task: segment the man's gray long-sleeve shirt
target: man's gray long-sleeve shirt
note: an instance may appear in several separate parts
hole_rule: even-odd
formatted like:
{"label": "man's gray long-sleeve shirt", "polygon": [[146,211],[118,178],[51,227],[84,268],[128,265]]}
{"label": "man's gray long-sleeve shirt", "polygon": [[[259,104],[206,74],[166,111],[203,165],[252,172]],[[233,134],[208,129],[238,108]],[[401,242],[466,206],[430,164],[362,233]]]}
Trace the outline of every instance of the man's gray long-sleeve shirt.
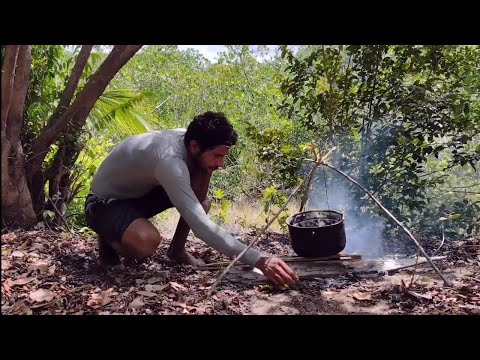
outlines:
{"label": "man's gray long-sleeve shirt", "polygon": [[[158,185],[164,188],[172,203],[197,237],[218,251],[229,256],[235,256],[245,249],[246,245],[235,239],[232,235],[210,220],[208,216],[191,188],[190,174],[186,164],[187,152],[184,142],[185,129],[175,129],[164,131],[154,131],[129,137],[112,150],[100,166],[92,181],[91,192],[101,198],[109,198],[124,199],[141,197]],[[239,260],[253,267],[262,255],[259,251],[251,248]]]}

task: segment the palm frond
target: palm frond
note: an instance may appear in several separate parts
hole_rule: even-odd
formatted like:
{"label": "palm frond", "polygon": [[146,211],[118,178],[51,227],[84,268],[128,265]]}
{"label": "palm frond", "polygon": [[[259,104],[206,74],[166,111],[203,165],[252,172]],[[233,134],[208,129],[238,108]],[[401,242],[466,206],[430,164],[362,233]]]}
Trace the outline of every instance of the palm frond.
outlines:
{"label": "palm frond", "polygon": [[89,116],[88,123],[90,130],[99,133],[105,132],[114,133],[123,136],[133,135],[151,130],[154,119],[147,111],[142,111],[140,107],[141,103],[148,97],[153,95],[149,92],[136,92],[130,89],[114,89],[103,94],[97,101]]}

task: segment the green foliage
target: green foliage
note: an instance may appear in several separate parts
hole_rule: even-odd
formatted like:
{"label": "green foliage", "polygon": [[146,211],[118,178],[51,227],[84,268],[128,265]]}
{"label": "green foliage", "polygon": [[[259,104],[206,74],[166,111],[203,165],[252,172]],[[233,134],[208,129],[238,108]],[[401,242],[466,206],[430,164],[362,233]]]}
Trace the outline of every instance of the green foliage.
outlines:
{"label": "green foliage", "polygon": [[[83,224],[83,202],[93,174],[99,162],[107,153],[106,145],[112,141],[117,142],[129,135],[146,131],[152,127],[151,123],[155,119],[150,115],[151,109],[148,108],[148,99],[153,94],[127,88],[118,88],[111,86],[98,100],[87,119],[87,129],[79,134],[75,132],[66,132],[59,137],[60,141],[70,138],[69,143],[75,143],[77,137],[79,142],[87,145],[83,153],[78,159],[72,170],[72,189],[74,198],[72,206],[68,210],[68,217],[72,223]],[[26,99],[25,128],[22,138],[25,153],[28,153],[32,141],[47,124],[47,122],[54,112],[62,95],[76,60],[80,46],[61,46],[40,45],[32,47],[32,67],[29,87]],[[77,92],[83,88],[89,78],[103,61],[106,56],[100,48],[100,52],[92,52],[89,58],[78,84]],[[43,170],[47,173],[52,164],[58,150],[60,142],[53,143],[43,165]],[[89,147],[93,140],[93,148]],[[44,185],[48,189],[48,182]],[[97,144],[106,144],[103,147]],[[75,196],[84,196],[76,199]]]}
{"label": "green foliage", "polygon": [[[286,47],[282,47],[283,56],[287,63],[281,85],[281,90],[285,96],[280,109],[306,130],[311,138],[323,143],[326,150],[334,144],[341,149],[334,155],[335,165],[358,179],[363,185],[377,193],[384,205],[398,215],[409,215],[412,225],[420,226],[423,220],[420,214],[427,205],[426,190],[441,183],[444,178],[437,176],[429,176],[426,170],[426,161],[443,153],[449,154],[445,169],[468,164],[474,168],[480,157],[474,137],[480,131],[478,86],[478,66],[480,58],[480,48],[476,46],[323,46],[313,47],[296,56]],[[364,194],[354,189],[352,195],[360,200]],[[364,200],[359,206],[369,206]]]}
{"label": "green foliage", "polygon": [[426,208],[423,215],[426,219],[422,226],[423,231],[441,238],[442,233],[441,226],[441,221],[445,221],[445,236],[448,238],[468,237],[480,233],[480,205],[467,199],[461,201],[451,201],[441,204],[435,202]]}
{"label": "green foliage", "polygon": [[74,199],[68,208],[67,217],[71,223],[81,226],[85,226],[84,211],[84,207],[85,199],[88,194],[93,177],[101,163],[110,150],[114,147],[115,143],[111,140],[100,137],[91,136],[86,140],[85,145],[78,158],[72,170],[72,191],[74,195]]}
{"label": "green foliage", "polygon": [[174,127],[186,127],[194,116],[207,110],[224,112],[231,121],[239,135],[239,142],[229,157],[226,170],[215,174],[212,180],[212,187],[228,189],[229,198],[237,194],[259,195],[257,179],[251,173],[261,173],[255,163],[255,153],[250,150],[254,145],[247,135],[247,122],[261,129],[273,126],[282,126],[289,121],[279,118],[275,109],[281,99],[281,94],[275,82],[279,66],[273,62],[261,62],[255,57],[256,51],[265,52],[265,48],[260,47],[256,50],[248,46],[227,46],[227,51],[220,55],[217,63],[212,63],[194,51],[179,51],[176,46],[148,46],[127,64],[114,84],[120,87],[132,87],[153,93],[149,101],[157,120],[154,125],[155,129],[162,129]]}
{"label": "green foliage", "polygon": [[72,169],[72,189],[74,196],[72,203],[68,210],[69,220],[80,226],[85,224],[83,210],[84,202],[89,190],[93,176],[103,160],[116,144],[129,136],[151,130],[155,120],[150,114],[148,106],[148,99],[152,97],[152,93],[135,91],[131,89],[118,89],[112,88],[101,95],[91,112],[87,120],[87,132],[82,134],[82,140],[84,147]]}
{"label": "green foliage", "polygon": [[100,133],[109,138],[116,138],[121,140],[127,136],[143,133],[151,130],[156,119],[141,106],[154,94],[146,91],[140,92],[129,89],[112,89],[104,93],[100,97],[89,115],[88,128],[98,134]]}
{"label": "green foliage", "polygon": [[284,231],[285,231],[288,229],[286,221],[291,214],[288,213],[288,211],[283,211],[279,216],[277,220],[278,225],[279,225],[281,230]]}
{"label": "green foliage", "polygon": [[[287,197],[279,192],[274,186],[270,186],[264,190],[262,198],[262,203],[264,206],[264,212],[266,215],[265,222],[268,223],[273,215],[274,216],[285,203],[287,199]],[[287,211],[284,209],[277,219],[280,228],[284,230],[286,227],[286,219],[289,215]]]}
{"label": "green foliage", "polygon": [[[208,110],[225,112],[239,134],[239,140],[227,160],[227,168],[212,177],[213,198],[212,210],[219,222],[229,221],[230,204],[232,200],[262,198],[267,220],[305,173],[305,164],[298,159],[309,157],[307,145],[314,141],[327,151],[334,145],[340,149],[333,154],[333,164],[358,180],[375,194],[386,207],[415,230],[440,237],[442,222],[448,237],[468,235],[479,231],[479,192],[477,167],[480,154],[480,76],[480,51],[478,46],[353,45],[349,46],[299,46],[297,55],[286,46],[281,47],[283,57],[261,62],[256,55],[266,55],[266,48],[240,45],[229,46],[214,64],[195,51],[179,51],[176,45],[145,46],[119,73],[93,109],[81,138],[84,148],[73,169],[73,187],[76,197],[68,210],[68,219],[79,225],[83,223],[83,203],[95,171],[110,149],[126,136],[144,131],[186,126],[195,115]],[[25,150],[55,110],[80,47],[39,45],[33,47],[32,80],[27,99]],[[377,210],[357,188],[327,172],[327,183],[338,185],[355,203],[359,211],[373,213]],[[80,82],[80,89],[106,56],[104,48],[95,48]],[[280,225],[285,226],[286,211],[277,219]],[[52,160],[58,146],[54,144],[47,159]],[[311,187],[321,186],[324,178],[320,178]]]}
{"label": "green foliage", "polygon": [[[437,160],[434,156],[426,162],[426,170],[431,176],[440,177],[441,181],[434,186],[427,188],[425,192],[425,198],[427,205],[420,209],[415,210],[416,216],[423,218],[422,224],[422,230],[437,237],[441,237],[441,229],[438,219],[443,218],[449,219],[445,223],[445,236],[448,238],[455,238],[459,236],[470,236],[480,233],[480,182],[478,178],[478,173],[471,167],[467,165],[457,165],[447,171],[443,171],[448,161],[449,155],[443,154]],[[452,214],[458,214],[453,217]]]}
{"label": "green foliage", "polygon": [[266,212],[267,213],[270,209],[272,205],[282,206],[286,199],[286,197],[285,196],[280,194],[274,186],[270,186],[264,191],[262,199],[262,203],[264,204],[264,212]]}
{"label": "green foliage", "polygon": [[211,211],[212,215],[211,216],[214,221],[221,225],[230,223],[230,213],[229,208],[231,204],[231,201],[225,198],[225,192],[220,189],[213,189],[212,193],[213,199],[211,206],[212,207]]}
{"label": "green foliage", "polygon": [[[26,122],[27,138],[32,139],[37,136],[55,110],[62,95],[76,60],[77,55],[80,50],[80,46],[75,47],[63,45],[34,45],[32,48],[32,63],[29,88],[26,99]],[[77,92],[82,89],[88,79],[98,67],[105,56],[102,54],[92,53],[87,63],[83,72],[77,88]]]}
{"label": "green foliage", "polygon": [[32,139],[38,135],[41,129],[45,126],[48,119],[54,111],[59,101],[74,64],[74,55],[67,51],[67,47],[58,45],[34,45],[32,48],[32,61],[29,88],[27,94],[25,106],[26,110],[26,130],[29,138]]}
{"label": "green foliage", "polygon": [[246,133],[248,137],[253,143],[252,149],[254,149],[258,161],[254,173],[261,188],[272,186],[286,189],[294,187],[298,182],[298,174],[302,165],[300,160],[304,153],[304,148],[302,144],[296,144],[296,134],[293,130],[293,125],[287,122],[283,127],[271,128],[266,128],[260,131],[254,126],[246,121]]}

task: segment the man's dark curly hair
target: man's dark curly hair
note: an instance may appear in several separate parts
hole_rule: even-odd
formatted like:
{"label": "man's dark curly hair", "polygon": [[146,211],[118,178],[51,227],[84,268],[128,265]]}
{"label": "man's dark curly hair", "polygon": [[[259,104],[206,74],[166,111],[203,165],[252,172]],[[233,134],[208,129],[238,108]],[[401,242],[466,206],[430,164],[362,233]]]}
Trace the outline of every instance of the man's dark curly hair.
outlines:
{"label": "man's dark curly hair", "polygon": [[233,127],[223,113],[208,111],[204,113],[196,116],[188,126],[184,139],[185,144],[187,148],[191,140],[196,140],[199,144],[202,152],[210,149],[216,146],[221,145],[232,146],[236,144],[238,136]]}

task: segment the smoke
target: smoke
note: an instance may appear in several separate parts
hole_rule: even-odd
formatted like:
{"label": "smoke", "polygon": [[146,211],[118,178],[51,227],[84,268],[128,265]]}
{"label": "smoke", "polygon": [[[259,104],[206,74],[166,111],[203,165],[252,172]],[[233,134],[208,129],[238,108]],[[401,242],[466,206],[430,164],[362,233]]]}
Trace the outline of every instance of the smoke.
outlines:
{"label": "smoke", "polygon": [[381,258],[384,254],[383,238],[382,236],[385,223],[385,219],[369,213],[354,200],[352,188],[356,186],[339,174],[327,168],[322,167],[318,169],[314,178],[310,189],[308,201],[305,210],[318,209],[327,209],[339,211],[344,214],[344,221],[346,236],[346,246],[343,252],[346,254],[358,254],[367,259]]}

